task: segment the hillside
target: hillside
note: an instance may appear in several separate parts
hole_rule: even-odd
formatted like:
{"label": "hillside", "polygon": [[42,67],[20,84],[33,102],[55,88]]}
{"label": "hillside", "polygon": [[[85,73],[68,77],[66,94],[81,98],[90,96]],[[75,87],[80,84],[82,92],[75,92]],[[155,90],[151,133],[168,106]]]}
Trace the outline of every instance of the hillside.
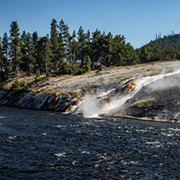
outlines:
{"label": "hillside", "polygon": [[159,38],[155,40],[150,42],[149,44],[159,45],[159,46],[163,48],[164,47],[169,47],[173,48],[178,47],[179,49],[180,45],[180,34],[176,34],[174,35],[164,36],[163,38]]}
{"label": "hillside", "polygon": [[78,96],[78,99],[84,95],[84,94],[88,93],[92,94],[101,91],[107,90],[114,87],[117,83],[126,78],[134,76],[154,75],[163,72],[163,73],[172,71],[175,69],[180,68],[180,64],[178,60],[173,62],[162,62],[143,64],[130,66],[116,67],[111,67],[106,70],[100,71],[102,72],[94,71],[81,75],[76,76],[72,75],[68,75],[56,76],[46,79],[44,74],[38,80],[35,75],[33,76],[26,76],[24,73],[20,76],[15,76],[4,82],[0,83],[0,87],[7,90],[11,88],[13,84],[17,78],[21,85],[25,90],[31,91],[36,94],[40,93],[51,94],[70,94],[73,96]]}

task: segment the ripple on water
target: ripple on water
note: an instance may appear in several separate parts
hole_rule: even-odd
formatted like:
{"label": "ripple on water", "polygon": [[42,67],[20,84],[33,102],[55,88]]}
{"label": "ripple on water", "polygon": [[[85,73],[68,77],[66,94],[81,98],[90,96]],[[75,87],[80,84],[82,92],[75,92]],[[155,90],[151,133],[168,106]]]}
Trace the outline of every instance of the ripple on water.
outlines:
{"label": "ripple on water", "polygon": [[[171,180],[179,179],[180,169],[180,132],[176,125],[150,123],[126,120],[112,121],[93,119],[83,119],[82,117],[68,116],[63,116],[59,114],[50,115],[48,112],[36,111],[15,110],[12,108],[1,108],[0,115],[3,112],[2,116],[11,116],[11,118],[0,118],[0,122],[3,126],[0,137],[0,175],[1,179],[13,179],[14,176],[17,179],[107,179],[173,179]],[[173,136],[168,136],[169,133]],[[0,130],[2,129],[1,125]]]}

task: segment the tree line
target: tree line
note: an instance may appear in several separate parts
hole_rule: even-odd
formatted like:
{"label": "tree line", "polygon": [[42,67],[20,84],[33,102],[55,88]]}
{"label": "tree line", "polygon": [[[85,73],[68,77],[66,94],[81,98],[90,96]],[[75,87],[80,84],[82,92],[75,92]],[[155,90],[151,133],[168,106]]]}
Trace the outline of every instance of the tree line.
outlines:
{"label": "tree line", "polygon": [[162,39],[160,35],[158,37],[156,34],[156,40],[149,42],[156,45],[158,45],[162,48],[167,47],[167,46],[173,48],[180,47],[180,34],[174,34],[173,30],[171,35],[167,35],[167,36],[165,35]]}
{"label": "tree line", "polygon": [[36,31],[31,34],[29,32],[23,31],[21,35],[20,33],[17,21],[13,21],[10,26],[9,36],[5,32],[2,38],[0,36],[0,64],[1,80],[10,74],[14,74],[20,71],[31,73],[52,71],[57,74],[81,74],[90,71],[94,66],[94,64],[99,63],[107,67],[112,66],[118,66],[131,65],[141,63],[146,63],[154,61],[158,61],[180,59],[180,47],[161,47],[152,43],[146,45],[140,48],[136,49],[129,43],[126,43],[124,35],[117,35],[113,36],[110,32],[106,34],[97,29],[93,32],[89,31],[85,32],[81,25],[77,33],[74,31],[70,35],[68,26],[63,19],[58,23],[54,18],[50,24],[51,28],[50,33],[43,37],[39,37]]}

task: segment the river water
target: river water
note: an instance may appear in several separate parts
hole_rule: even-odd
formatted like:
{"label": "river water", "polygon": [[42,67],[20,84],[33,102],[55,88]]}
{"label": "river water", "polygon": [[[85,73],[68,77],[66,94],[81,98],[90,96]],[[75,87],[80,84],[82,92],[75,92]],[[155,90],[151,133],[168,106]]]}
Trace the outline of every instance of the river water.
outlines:
{"label": "river water", "polygon": [[140,121],[124,119],[112,120],[114,119],[86,119],[80,116],[68,115],[63,115],[57,112],[37,111],[0,106],[0,179],[81,179],[144,179],[180,179],[180,125],[176,124]]}

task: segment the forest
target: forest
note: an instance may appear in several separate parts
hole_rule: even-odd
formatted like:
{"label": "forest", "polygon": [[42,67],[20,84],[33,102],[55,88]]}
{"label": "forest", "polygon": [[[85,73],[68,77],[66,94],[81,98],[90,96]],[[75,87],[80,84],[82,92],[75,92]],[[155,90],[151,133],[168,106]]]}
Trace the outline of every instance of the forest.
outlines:
{"label": "forest", "polygon": [[149,42],[155,45],[157,45],[161,47],[162,48],[167,47],[167,46],[172,48],[176,48],[177,46],[180,47],[180,34],[174,34],[172,31],[172,35],[164,36],[162,39],[160,34],[158,35],[156,35],[156,40]]}
{"label": "forest", "polygon": [[59,75],[68,74],[72,74],[76,75],[85,73],[96,67],[95,65],[99,63],[106,67],[115,66],[122,66],[153,62],[155,61],[180,60],[180,34],[168,36],[163,38],[159,37],[154,41],[152,41],[148,44],[136,49],[129,43],[126,43],[124,35],[112,35],[110,31],[108,34],[97,29],[93,32],[87,31],[85,33],[81,25],[77,33],[74,31],[70,35],[68,26],[63,19],[58,23],[54,18],[50,25],[50,33],[43,37],[39,37],[36,31],[31,34],[24,30],[21,35],[20,32],[17,21],[13,21],[10,26],[9,37],[6,31],[1,39],[0,36],[0,73],[1,81],[6,80],[10,75],[14,75],[20,72],[26,72],[27,74],[40,73],[52,73]]}

